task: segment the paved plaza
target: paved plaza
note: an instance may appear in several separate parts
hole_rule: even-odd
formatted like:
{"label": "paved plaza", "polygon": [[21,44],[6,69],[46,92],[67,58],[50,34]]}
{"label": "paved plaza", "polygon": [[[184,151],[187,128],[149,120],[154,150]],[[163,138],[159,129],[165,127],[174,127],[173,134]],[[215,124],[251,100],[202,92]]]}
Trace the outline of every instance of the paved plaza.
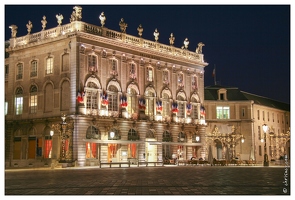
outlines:
{"label": "paved plaza", "polygon": [[5,195],[285,195],[290,196],[290,167],[282,167],[242,166],[162,166],[156,167],[150,166],[148,167],[133,167],[127,168],[111,167],[113,168],[105,167],[101,168],[97,167],[81,167],[50,169],[51,168],[33,169],[5,169]]}

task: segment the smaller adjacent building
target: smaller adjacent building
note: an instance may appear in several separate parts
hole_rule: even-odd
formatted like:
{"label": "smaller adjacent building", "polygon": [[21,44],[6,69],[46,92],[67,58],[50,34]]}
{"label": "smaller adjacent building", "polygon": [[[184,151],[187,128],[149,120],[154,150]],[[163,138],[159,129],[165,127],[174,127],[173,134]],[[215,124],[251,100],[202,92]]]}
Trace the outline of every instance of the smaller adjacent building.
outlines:
{"label": "smaller adjacent building", "polygon": [[[226,157],[235,158],[241,160],[254,160],[258,163],[263,163],[265,154],[267,154],[269,161],[278,161],[286,154],[290,160],[290,105],[275,100],[241,91],[236,87],[231,87],[218,85],[204,87],[204,105],[206,109],[206,120],[207,124],[206,131],[206,145],[208,150],[211,145],[213,157],[217,159],[226,159]],[[265,133],[262,128],[266,124],[268,128]]]}

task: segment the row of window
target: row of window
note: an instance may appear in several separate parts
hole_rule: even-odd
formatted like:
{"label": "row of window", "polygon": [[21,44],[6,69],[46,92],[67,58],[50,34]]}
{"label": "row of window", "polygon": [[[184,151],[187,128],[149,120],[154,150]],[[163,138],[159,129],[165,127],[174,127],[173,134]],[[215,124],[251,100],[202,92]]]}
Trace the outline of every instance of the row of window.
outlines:
{"label": "row of window", "polygon": [[[262,111],[262,119],[260,116],[260,110],[257,110],[257,118],[258,120],[263,119],[261,120],[266,121],[265,115],[265,111]],[[272,122],[275,122],[275,115],[273,112],[270,120],[270,114],[271,113],[267,112],[267,121],[270,121],[272,118]],[[281,123],[284,124],[284,121],[285,117],[282,113],[281,118]],[[280,118],[278,113],[277,116],[277,123],[280,123]],[[288,126],[289,121],[288,123],[288,119],[286,116],[286,123]]]}

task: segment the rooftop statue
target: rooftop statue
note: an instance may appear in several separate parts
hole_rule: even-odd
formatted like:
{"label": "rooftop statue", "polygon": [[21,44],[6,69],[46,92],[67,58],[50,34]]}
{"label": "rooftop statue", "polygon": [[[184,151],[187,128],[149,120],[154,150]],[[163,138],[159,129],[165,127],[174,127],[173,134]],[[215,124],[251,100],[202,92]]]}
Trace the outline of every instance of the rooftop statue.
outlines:
{"label": "rooftop statue", "polygon": [[33,26],[31,21],[28,21],[28,24],[26,25],[28,33],[29,35]]}
{"label": "rooftop statue", "polygon": [[104,27],[106,19],[105,14],[104,16],[104,12],[103,11],[99,17],[101,24],[102,27]]}
{"label": "rooftop statue", "polygon": [[42,26],[42,30],[45,30],[47,22],[46,20],[46,16],[43,16],[43,20],[41,20]]}
{"label": "rooftop statue", "polygon": [[187,49],[189,44],[189,41],[187,37],[184,41],[184,45],[185,49]]}
{"label": "rooftop statue", "polygon": [[158,41],[159,37],[159,33],[157,29],[156,27],[154,34],[156,43]]}
{"label": "rooftop statue", "polygon": [[82,17],[82,10],[81,12],[82,8],[80,6],[77,6],[73,7],[74,10],[71,15],[70,22],[77,21],[81,21]]}
{"label": "rooftop statue", "polygon": [[56,15],[58,26],[60,26],[62,22],[63,18],[63,15],[59,14],[60,15]]}
{"label": "rooftop statue", "polygon": [[119,23],[120,29],[122,33],[126,33],[126,29],[128,26],[128,24],[124,22],[124,20],[122,17]]}
{"label": "rooftop statue", "polygon": [[198,46],[196,49],[196,53],[201,54],[202,54],[202,47],[206,45],[201,42],[200,43],[199,41]]}
{"label": "rooftop statue", "polygon": [[18,27],[15,25],[10,25],[9,27],[11,30],[11,37],[14,38],[16,37]]}
{"label": "rooftop statue", "polygon": [[174,44],[175,36],[174,38],[173,33],[171,33],[170,35],[169,42],[170,40],[170,45],[173,45]]}
{"label": "rooftop statue", "polygon": [[141,37],[142,36],[143,28],[141,24],[140,24],[138,28],[137,27],[138,35]]}

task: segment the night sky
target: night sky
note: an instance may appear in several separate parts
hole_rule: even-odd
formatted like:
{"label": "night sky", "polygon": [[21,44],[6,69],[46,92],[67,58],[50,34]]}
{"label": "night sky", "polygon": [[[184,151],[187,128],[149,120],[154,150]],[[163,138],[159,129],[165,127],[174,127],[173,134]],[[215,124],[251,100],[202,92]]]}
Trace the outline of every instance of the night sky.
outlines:
{"label": "night sky", "polygon": [[126,33],[138,37],[137,28],[141,23],[144,29],[142,38],[154,41],[153,33],[157,27],[159,34],[159,42],[169,45],[169,37],[172,32],[175,37],[174,46],[181,48],[186,37],[189,41],[189,50],[195,52],[198,42],[204,42],[203,52],[205,61],[210,64],[205,68],[205,86],[214,85],[213,70],[216,65],[216,80],[220,85],[237,87],[243,91],[283,102],[290,103],[290,32],[290,5],[268,5],[264,4],[258,5],[221,5],[198,5],[194,4],[172,5],[98,5],[83,4],[67,5],[8,5],[4,5],[5,41],[11,37],[9,26],[13,24],[18,26],[18,37],[28,34],[26,25],[30,19],[33,25],[31,34],[42,30],[41,20],[44,14],[47,20],[46,30],[57,26],[56,14],[62,14],[64,18],[62,25],[68,23],[74,6],[78,5],[82,7],[82,21],[101,26],[99,16],[103,11],[107,19],[105,27],[119,32],[119,22],[122,17],[128,25]]}

